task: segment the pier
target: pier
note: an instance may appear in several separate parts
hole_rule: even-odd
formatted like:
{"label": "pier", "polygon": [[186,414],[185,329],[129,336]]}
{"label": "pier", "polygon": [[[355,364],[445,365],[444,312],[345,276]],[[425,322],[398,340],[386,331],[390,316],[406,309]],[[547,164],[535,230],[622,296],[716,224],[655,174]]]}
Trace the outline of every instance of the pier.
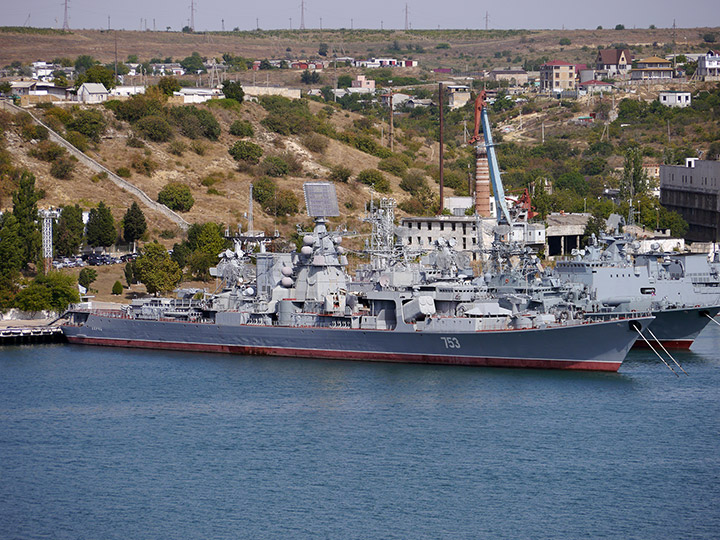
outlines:
{"label": "pier", "polygon": [[52,326],[34,326],[30,327],[26,326],[24,327],[16,327],[0,328],[0,345],[32,344],[37,343],[51,343],[64,341],[64,336],[60,327]]}

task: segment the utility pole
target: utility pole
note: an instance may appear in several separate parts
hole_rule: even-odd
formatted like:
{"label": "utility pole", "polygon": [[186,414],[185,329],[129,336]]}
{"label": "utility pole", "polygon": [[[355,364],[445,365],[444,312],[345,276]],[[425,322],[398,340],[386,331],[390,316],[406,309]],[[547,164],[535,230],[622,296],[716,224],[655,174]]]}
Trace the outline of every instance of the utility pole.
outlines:
{"label": "utility pole", "polygon": [[439,173],[440,195],[440,203],[438,211],[438,215],[442,214],[444,207],[444,129],[444,111],[443,113],[444,98],[443,83],[439,82],[439,95],[438,99],[439,113]]}
{"label": "utility pole", "polygon": [[156,30],[156,21],[154,17],[153,19],[153,32],[157,31]]}
{"label": "utility pole", "polygon": [[485,18],[485,30],[488,31],[489,27],[489,13],[490,12],[486,11]]}
{"label": "utility pole", "polygon": [[256,30],[260,31],[259,30],[259,18],[256,18]]}
{"label": "utility pole", "polygon": [[543,121],[541,125],[542,133],[542,144],[544,144],[545,140],[545,128],[544,123]]}
{"label": "utility pole", "polygon": [[224,19],[223,17],[221,20],[221,24],[222,32],[225,32]]}
{"label": "utility pole", "polygon": [[305,11],[305,1],[301,0],[301,12],[300,25],[299,29],[301,30],[305,30],[305,17],[304,19]]}
{"label": "utility pole", "polygon": [[[390,109],[389,120],[389,146],[392,153],[394,150],[394,118],[393,95],[393,91],[390,87],[389,100]],[[389,81],[390,83],[393,81]]]}
{"label": "utility pole", "polygon": [[114,32],[115,50],[115,58],[114,73],[115,79],[114,79],[117,83],[118,73],[118,69],[117,48],[117,32]]}
{"label": "utility pole", "polygon": [[323,28],[322,25],[322,17],[320,17],[320,28],[321,32]]}
{"label": "utility pole", "polygon": [[351,30],[355,29],[354,28],[354,26],[353,23],[354,21],[351,17]]}
{"label": "utility pole", "polygon": [[68,12],[68,8],[69,0],[64,0],[64,14],[63,31],[68,31],[70,30],[69,23]]}
{"label": "utility pole", "polygon": [[111,27],[110,21],[110,17],[108,14],[108,32],[110,29],[110,25]]}
{"label": "utility pole", "polygon": [[409,18],[408,7],[408,3],[405,3],[405,31],[408,31],[409,29]]}
{"label": "utility pole", "polygon": [[289,17],[289,28],[292,32],[292,17]]}
{"label": "utility pole", "polygon": [[381,31],[384,30],[383,26],[383,22],[381,19]]}
{"label": "utility pole", "polygon": [[190,9],[191,7],[190,22],[190,30],[194,32],[195,30],[195,24],[194,17],[196,9],[195,6],[195,0],[191,0],[191,4]]}

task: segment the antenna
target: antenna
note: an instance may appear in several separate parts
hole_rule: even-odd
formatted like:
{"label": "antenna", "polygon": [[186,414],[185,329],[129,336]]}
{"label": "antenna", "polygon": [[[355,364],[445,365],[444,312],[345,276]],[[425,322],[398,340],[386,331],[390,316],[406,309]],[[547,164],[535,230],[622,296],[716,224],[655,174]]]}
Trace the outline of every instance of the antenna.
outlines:
{"label": "antenna", "polygon": [[70,31],[68,15],[68,10],[69,0],[64,0],[64,14],[63,31]]}
{"label": "antenna", "polygon": [[300,26],[299,30],[305,30],[305,0],[301,0],[301,11]]}
{"label": "antenna", "polygon": [[303,184],[304,193],[307,212],[309,217],[322,218],[339,216],[338,204],[335,187],[334,183],[324,182],[309,182]]}
{"label": "antenna", "polygon": [[194,16],[196,11],[195,4],[195,0],[191,0],[190,11],[191,11],[190,16],[190,22],[189,27],[190,25],[190,30],[194,32],[195,30]]}
{"label": "antenna", "polygon": [[409,4],[405,3],[405,31],[408,31],[409,29],[409,14],[408,5]]}

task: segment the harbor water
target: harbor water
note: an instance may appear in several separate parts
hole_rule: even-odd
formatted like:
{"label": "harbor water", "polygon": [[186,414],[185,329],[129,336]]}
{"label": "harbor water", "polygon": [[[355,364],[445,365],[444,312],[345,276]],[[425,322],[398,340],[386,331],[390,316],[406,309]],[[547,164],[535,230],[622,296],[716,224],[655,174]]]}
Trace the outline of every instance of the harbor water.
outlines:
{"label": "harbor water", "polygon": [[673,353],[690,375],[674,376],[650,351],[632,351],[619,373],[590,373],[305,360],[53,345],[0,346],[0,539],[332,538],[429,538],[717,538],[720,530],[720,327],[712,325],[703,332],[691,351]]}

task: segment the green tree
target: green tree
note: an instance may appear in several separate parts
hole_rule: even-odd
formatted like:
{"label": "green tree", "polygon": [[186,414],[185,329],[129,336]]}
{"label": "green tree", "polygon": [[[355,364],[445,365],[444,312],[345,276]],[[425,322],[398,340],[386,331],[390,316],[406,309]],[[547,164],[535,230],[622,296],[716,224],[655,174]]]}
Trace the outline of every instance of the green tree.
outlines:
{"label": "green tree", "polygon": [[225,97],[230,99],[234,99],[240,103],[242,103],[244,99],[244,91],[240,82],[234,81],[224,81],[222,87],[222,91]]}
{"label": "green tree", "polygon": [[83,73],[93,66],[97,64],[97,62],[92,56],[86,55],[79,55],[74,64],[75,68],[79,73]]}
{"label": "green tree", "polygon": [[92,209],[90,212],[86,229],[86,236],[87,244],[93,247],[101,246],[107,247],[113,244],[117,238],[117,234],[113,217],[108,207],[101,201],[96,208]]}
{"label": "green tree", "polygon": [[597,239],[599,238],[601,233],[604,233],[606,229],[606,220],[598,213],[593,213],[592,217],[588,221],[585,228],[581,242],[582,246],[587,247],[591,241],[593,233]]}
{"label": "green tree", "polygon": [[350,75],[344,74],[345,75],[340,75],[337,80],[337,84],[339,88],[347,88],[352,86],[352,78]]}
{"label": "green tree", "polygon": [[85,288],[87,290],[89,290],[90,286],[97,278],[97,271],[91,268],[86,267],[81,270],[78,277],[78,284]]}
{"label": "green tree", "polygon": [[147,230],[147,224],[144,214],[137,203],[133,202],[123,218],[123,237],[126,242],[133,243],[140,239]]}
{"label": "green tree", "polygon": [[50,272],[45,275],[40,275],[28,286],[20,291],[15,298],[15,306],[24,311],[35,312],[48,309],[59,311],[65,310],[69,304],[79,302],[79,296],[74,278],[69,275],[56,272]]}
{"label": "green tree", "polygon": [[252,137],[254,134],[254,130],[250,122],[243,120],[235,120],[231,125],[229,129],[230,134],[235,136],[242,137]]}
{"label": "green tree", "polygon": [[574,171],[570,172],[564,173],[558,177],[558,179],[554,182],[553,187],[558,190],[569,190],[581,195],[585,195],[588,190],[588,185],[581,173]]}
{"label": "green tree", "polygon": [[301,81],[305,84],[313,84],[319,82],[320,76],[318,72],[314,71],[310,72],[307,68],[301,73]]}
{"label": "green tree", "polygon": [[217,255],[227,247],[223,234],[221,225],[211,222],[200,225],[192,225],[188,231],[188,248],[193,251],[188,257],[187,261],[194,276],[198,279],[206,280],[209,279],[209,268],[218,262]]}
{"label": "green tree", "polygon": [[82,242],[84,229],[84,224],[82,218],[82,210],[78,204],[72,206],[68,205],[63,208],[57,225],[54,229],[54,245],[56,254],[63,256],[71,256],[77,253]]}
{"label": "green tree", "polygon": [[643,164],[642,153],[639,147],[634,146],[627,149],[625,155],[625,159],[622,179],[621,184],[621,195],[627,199],[632,199],[637,196],[644,194],[647,189],[647,176],[643,168]]}
{"label": "green tree", "polygon": [[123,291],[123,287],[120,281],[115,281],[112,288],[112,294],[115,295],[121,295]]}
{"label": "green tree", "polygon": [[100,142],[100,136],[104,133],[106,126],[106,122],[102,113],[97,110],[80,110],[67,125],[68,131],[74,131],[82,134],[86,136],[90,139],[96,142]]}
{"label": "green tree", "polygon": [[318,51],[318,55],[323,57],[327,56],[329,49],[329,45],[326,43],[322,42],[319,44]]}
{"label": "green tree", "polygon": [[179,92],[181,88],[179,81],[174,77],[169,76],[165,77],[162,77],[158,83],[158,86],[164,95],[168,96],[172,96],[174,92]]}
{"label": "green tree", "polygon": [[17,221],[19,228],[18,232],[23,246],[22,266],[26,268],[28,264],[37,260],[40,254],[41,238],[38,220],[38,212],[37,203],[41,196],[40,192],[35,190],[35,176],[25,170],[20,176],[18,188],[12,195],[13,205],[13,214]]}
{"label": "green tree", "polygon": [[569,38],[565,37],[564,37],[559,40],[559,44],[563,46],[566,46],[571,44],[571,40]]}
{"label": "green tree", "polygon": [[104,66],[98,65],[94,65],[89,68],[83,73],[82,73],[76,78],[75,87],[78,88],[84,83],[99,83],[104,85],[108,90],[116,86],[115,76],[114,71]]}
{"label": "green tree", "polygon": [[176,262],[171,259],[166,249],[160,243],[155,242],[146,245],[143,250],[143,254],[135,262],[135,269],[138,280],[145,285],[148,293],[157,295],[158,292],[162,293],[172,291],[180,281],[182,277],[182,273]]}
{"label": "green tree", "polygon": [[256,144],[249,141],[237,141],[229,150],[230,155],[237,161],[242,161],[251,164],[257,164],[259,161],[263,153],[262,148]]}
{"label": "green tree", "polygon": [[166,142],[173,138],[174,135],[172,126],[162,116],[156,115],[150,115],[142,118],[135,124],[139,132],[147,139],[154,142]]}
{"label": "green tree", "polygon": [[134,260],[131,260],[126,263],[124,270],[124,276],[126,280],[128,287],[138,282],[136,269]]}
{"label": "green tree", "polygon": [[179,182],[172,182],[165,185],[165,186],[158,194],[157,201],[162,204],[175,211],[186,212],[190,210],[195,202],[189,187]]}
{"label": "green tree", "polygon": [[14,215],[10,213],[5,213],[0,219],[0,277],[14,278],[23,266],[24,248],[20,234],[20,227],[18,222]]}
{"label": "green tree", "polygon": [[181,66],[189,73],[194,74],[205,71],[205,68],[203,60],[199,53],[195,51],[188,57],[180,61]]}

